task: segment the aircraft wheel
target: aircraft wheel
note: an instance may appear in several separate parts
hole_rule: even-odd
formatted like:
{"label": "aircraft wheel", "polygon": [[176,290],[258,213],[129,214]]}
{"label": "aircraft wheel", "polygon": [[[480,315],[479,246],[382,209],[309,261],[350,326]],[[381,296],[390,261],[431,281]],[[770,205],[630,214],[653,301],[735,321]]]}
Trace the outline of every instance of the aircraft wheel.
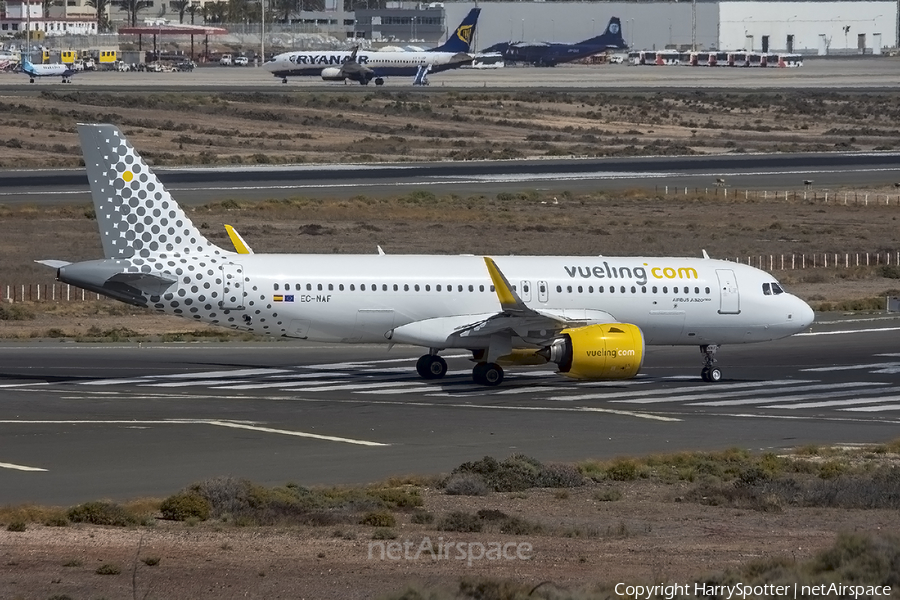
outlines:
{"label": "aircraft wheel", "polygon": [[419,375],[424,378],[428,378],[429,370],[429,363],[431,359],[431,355],[422,355],[418,360],[416,364],[416,370]]}
{"label": "aircraft wheel", "polygon": [[445,360],[439,356],[435,355],[424,355],[417,360],[416,369],[419,375],[425,379],[440,379],[447,373],[447,365]]}
{"label": "aircraft wheel", "polygon": [[30,83],[34,83],[35,81],[35,79],[34,78],[30,78]]}
{"label": "aircraft wheel", "polygon": [[429,375],[428,378],[433,379],[439,379],[444,377],[448,369],[446,361],[441,356],[433,355],[428,365],[427,370]]}
{"label": "aircraft wheel", "polygon": [[282,84],[287,84],[288,82],[287,78],[285,76],[282,80]]}
{"label": "aircraft wheel", "polygon": [[379,77],[374,80],[376,85],[376,86],[380,86],[384,85],[384,79]]}
{"label": "aircraft wheel", "polygon": [[701,377],[702,381],[706,382],[710,382],[709,375],[710,367],[704,367],[701,372]]}
{"label": "aircraft wheel", "polygon": [[502,368],[498,365],[494,363],[480,363],[473,368],[473,379],[475,383],[488,386],[496,386],[503,382],[504,374]]}
{"label": "aircraft wheel", "polygon": [[707,381],[714,383],[719,382],[722,378],[722,373],[720,369],[713,367],[708,370],[708,377]]}

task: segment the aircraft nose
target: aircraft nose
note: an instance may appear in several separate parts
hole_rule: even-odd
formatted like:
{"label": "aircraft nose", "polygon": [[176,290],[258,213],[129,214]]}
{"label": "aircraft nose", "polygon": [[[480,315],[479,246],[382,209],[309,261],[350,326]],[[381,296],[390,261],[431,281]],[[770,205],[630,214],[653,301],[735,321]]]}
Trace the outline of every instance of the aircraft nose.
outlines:
{"label": "aircraft nose", "polygon": [[814,322],[815,316],[813,309],[805,302],[798,298],[797,300],[799,305],[794,313],[794,319],[799,331],[806,329]]}

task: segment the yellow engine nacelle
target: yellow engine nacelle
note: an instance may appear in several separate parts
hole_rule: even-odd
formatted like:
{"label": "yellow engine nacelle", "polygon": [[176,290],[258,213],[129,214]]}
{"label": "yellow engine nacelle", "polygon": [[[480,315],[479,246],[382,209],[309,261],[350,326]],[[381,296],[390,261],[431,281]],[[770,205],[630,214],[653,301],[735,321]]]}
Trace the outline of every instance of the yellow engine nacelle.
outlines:
{"label": "yellow engine nacelle", "polygon": [[615,324],[598,324],[572,329],[563,330],[558,338],[548,347],[540,351],[541,355],[558,364],[560,373],[572,378],[597,380],[633,378],[639,371],[643,362],[645,347],[642,331],[633,324],[613,323]]}

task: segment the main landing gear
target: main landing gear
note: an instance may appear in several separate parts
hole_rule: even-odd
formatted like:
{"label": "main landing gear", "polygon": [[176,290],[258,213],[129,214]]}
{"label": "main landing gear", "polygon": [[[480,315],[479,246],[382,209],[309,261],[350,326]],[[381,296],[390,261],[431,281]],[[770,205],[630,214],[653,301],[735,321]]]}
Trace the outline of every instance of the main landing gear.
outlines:
{"label": "main landing gear", "polygon": [[699,346],[701,353],[704,354],[704,367],[701,372],[701,377],[703,381],[714,383],[720,381],[722,377],[722,371],[715,366],[716,361],[715,356],[720,346],[712,344]]}
{"label": "main landing gear", "polygon": [[[416,369],[421,378],[430,380],[444,378],[448,368],[446,361],[436,354],[437,350],[432,350],[430,354],[423,355],[417,360]],[[478,362],[473,369],[473,381],[479,385],[496,386],[501,384],[504,378],[504,370],[496,363]],[[476,359],[481,358],[479,355]]]}
{"label": "main landing gear", "polygon": [[428,354],[420,357],[417,362],[416,369],[419,375],[425,379],[438,379],[443,378],[447,371],[447,364],[445,360],[436,354]]}
{"label": "main landing gear", "polygon": [[502,368],[495,363],[490,363],[482,362],[477,364],[473,369],[473,380],[476,384],[491,386],[497,386],[501,384],[504,378],[504,373]]}

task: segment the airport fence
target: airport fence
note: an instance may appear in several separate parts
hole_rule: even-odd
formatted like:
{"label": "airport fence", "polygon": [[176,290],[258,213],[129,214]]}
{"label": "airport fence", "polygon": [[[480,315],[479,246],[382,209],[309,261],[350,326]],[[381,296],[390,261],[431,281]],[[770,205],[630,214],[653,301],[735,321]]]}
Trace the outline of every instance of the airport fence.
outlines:
{"label": "airport fence", "polygon": [[[866,267],[893,267],[900,270],[900,251],[885,251],[881,252],[840,252],[818,253],[749,255],[723,258],[736,263],[748,265],[772,272],[813,269],[844,269]],[[7,303],[28,302],[71,302],[112,301],[105,296],[66,284],[60,283],[46,284],[42,283],[32,284],[1,284],[2,300]]]}
{"label": "airport fence", "polygon": [[706,188],[671,186],[662,186],[656,185],[655,190],[657,194],[670,195],[696,196],[704,194],[710,196],[720,196],[724,198],[751,200],[773,200],[822,202],[826,204],[853,205],[893,205],[900,206],[900,193],[896,194],[865,192],[840,192],[816,190],[787,190],[783,191],[761,190],[741,190],[718,185]]}
{"label": "airport fence", "polygon": [[53,284],[8,284],[2,287],[4,301],[8,303],[27,302],[80,302],[110,300],[105,296],[67,284],[55,283]]}

